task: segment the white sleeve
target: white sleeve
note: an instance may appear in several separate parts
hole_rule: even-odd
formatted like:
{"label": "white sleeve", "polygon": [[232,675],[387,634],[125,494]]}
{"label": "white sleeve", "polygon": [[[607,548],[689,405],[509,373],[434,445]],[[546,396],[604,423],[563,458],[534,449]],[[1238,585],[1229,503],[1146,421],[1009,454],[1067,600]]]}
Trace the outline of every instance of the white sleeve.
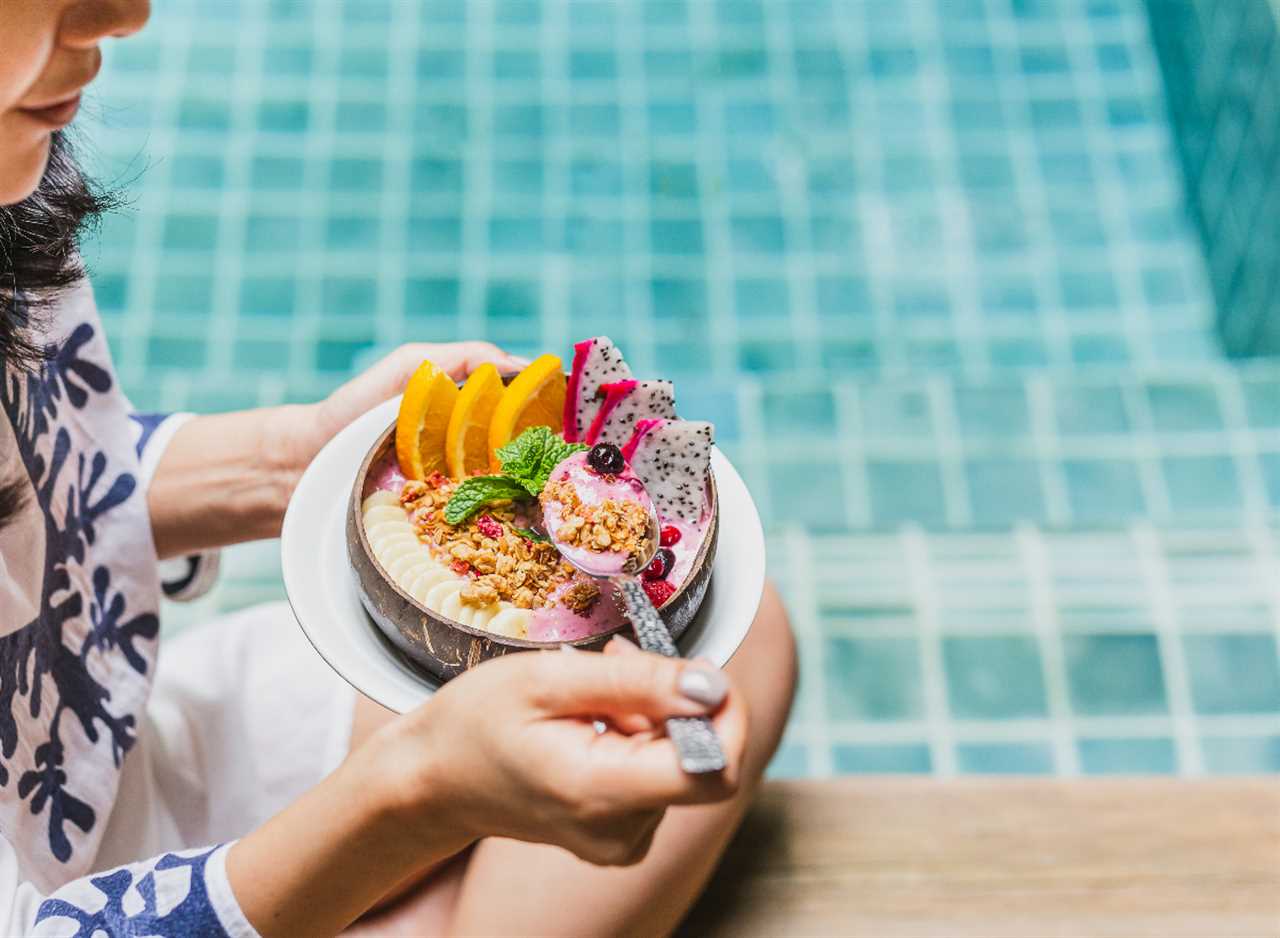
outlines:
{"label": "white sleeve", "polygon": [[[194,600],[206,594],[217,581],[220,565],[220,552],[215,549],[160,562],[160,571],[163,591],[166,598],[179,602]],[[130,416],[136,431],[135,447],[139,461],[138,483],[143,490],[148,488],[164,453],[177,431],[196,415],[189,413],[160,414],[131,412]]]}
{"label": "white sleeve", "polygon": [[230,844],[170,853],[70,881],[46,896],[22,877],[16,853],[6,838],[0,838],[0,934],[49,938],[101,938],[132,938],[151,935],[161,938],[261,938],[243,914],[226,878],[225,860]]}

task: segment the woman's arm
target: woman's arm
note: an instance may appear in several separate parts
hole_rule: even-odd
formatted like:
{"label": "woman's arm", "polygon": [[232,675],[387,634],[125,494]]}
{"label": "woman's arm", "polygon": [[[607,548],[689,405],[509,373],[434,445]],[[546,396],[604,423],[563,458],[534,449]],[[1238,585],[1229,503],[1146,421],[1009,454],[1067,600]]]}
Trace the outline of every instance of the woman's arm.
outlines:
{"label": "woman's arm", "polygon": [[278,536],[287,503],[303,471],[322,446],[342,428],[373,407],[401,392],[413,370],[427,358],[459,380],[484,362],[492,362],[502,371],[515,371],[523,364],[489,343],[471,342],[442,345],[405,345],[316,405],[292,405],[201,417],[190,420],[178,430],[164,452],[147,492],[156,549],[162,559],[244,541]]}
{"label": "woman's arm", "polygon": [[[335,934],[384,898],[391,889],[485,836],[556,844],[595,864],[630,864],[642,859],[668,804],[718,802],[734,793],[746,736],[746,713],[724,675],[696,663],[643,654],[545,652],[515,655],[487,662],[448,684],[429,703],[384,727],[314,790],[233,846],[227,858],[227,876],[244,915],[264,937]],[[691,776],[682,772],[670,741],[645,728],[667,717],[713,713],[730,767],[718,775]],[[592,715],[631,729],[596,734]],[[681,680],[688,667],[705,671],[695,683]]]}

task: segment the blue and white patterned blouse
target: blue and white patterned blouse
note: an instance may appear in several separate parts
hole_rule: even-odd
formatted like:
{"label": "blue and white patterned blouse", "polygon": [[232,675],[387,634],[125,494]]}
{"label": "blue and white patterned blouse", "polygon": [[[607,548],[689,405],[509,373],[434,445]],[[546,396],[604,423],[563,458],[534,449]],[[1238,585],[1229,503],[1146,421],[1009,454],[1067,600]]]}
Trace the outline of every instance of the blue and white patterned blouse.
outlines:
{"label": "blue and white patterned blouse", "polygon": [[156,668],[161,584],[146,503],[146,488],[160,454],[182,419],[135,415],[114,379],[109,353],[88,285],[70,292],[59,305],[50,328],[48,361],[29,373],[6,366],[0,396],[0,481],[29,480],[26,498],[15,519],[0,531],[0,932],[5,935],[148,936],[254,935],[229,888],[225,871],[226,845],[166,854],[105,872],[91,873],[106,822],[116,798],[122,762],[134,743]]}

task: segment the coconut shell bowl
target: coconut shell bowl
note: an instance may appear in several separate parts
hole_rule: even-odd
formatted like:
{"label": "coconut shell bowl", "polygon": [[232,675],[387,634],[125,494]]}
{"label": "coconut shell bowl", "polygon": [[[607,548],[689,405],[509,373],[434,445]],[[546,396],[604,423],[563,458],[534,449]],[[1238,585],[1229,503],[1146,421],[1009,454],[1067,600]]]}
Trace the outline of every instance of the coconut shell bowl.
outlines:
{"label": "coconut shell bowl", "polygon": [[[542,642],[504,636],[468,626],[425,607],[396,584],[373,555],[363,524],[361,504],[372,489],[371,474],[388,458],[394,458],[395,428],[394,423],[381,434],[363,459],[352,486],[346,513],[347,548],[361,603],[376,626],[408,661],[434,679],[444,682],[488,659],[516,652],[553,648],[566,644],[583,649],[600,650],[614,634],[630,632],[630,624],[569,642]],[[706,595],[711,576],[719,529],[719,507],[714,476],[708,473],[707,494],[712,514],[707,534],[682,585],[660,609],[660,614],[674,638],[678,640],[694,621]],[[601,602],[615,602],[611,587],[605,584]]]}

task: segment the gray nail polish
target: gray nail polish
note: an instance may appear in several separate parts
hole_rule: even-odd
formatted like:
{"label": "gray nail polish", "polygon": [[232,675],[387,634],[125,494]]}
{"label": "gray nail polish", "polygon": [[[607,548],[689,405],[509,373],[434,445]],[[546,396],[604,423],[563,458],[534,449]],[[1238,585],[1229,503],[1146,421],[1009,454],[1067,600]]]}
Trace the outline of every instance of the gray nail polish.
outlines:
{"label": "gray nail polish", "polygon": [[728,681],[721,671],[697,667],[685,667],[678,680],[678,688],[683,696],[710,707],[718,706],[725,698],[728,688]]}

